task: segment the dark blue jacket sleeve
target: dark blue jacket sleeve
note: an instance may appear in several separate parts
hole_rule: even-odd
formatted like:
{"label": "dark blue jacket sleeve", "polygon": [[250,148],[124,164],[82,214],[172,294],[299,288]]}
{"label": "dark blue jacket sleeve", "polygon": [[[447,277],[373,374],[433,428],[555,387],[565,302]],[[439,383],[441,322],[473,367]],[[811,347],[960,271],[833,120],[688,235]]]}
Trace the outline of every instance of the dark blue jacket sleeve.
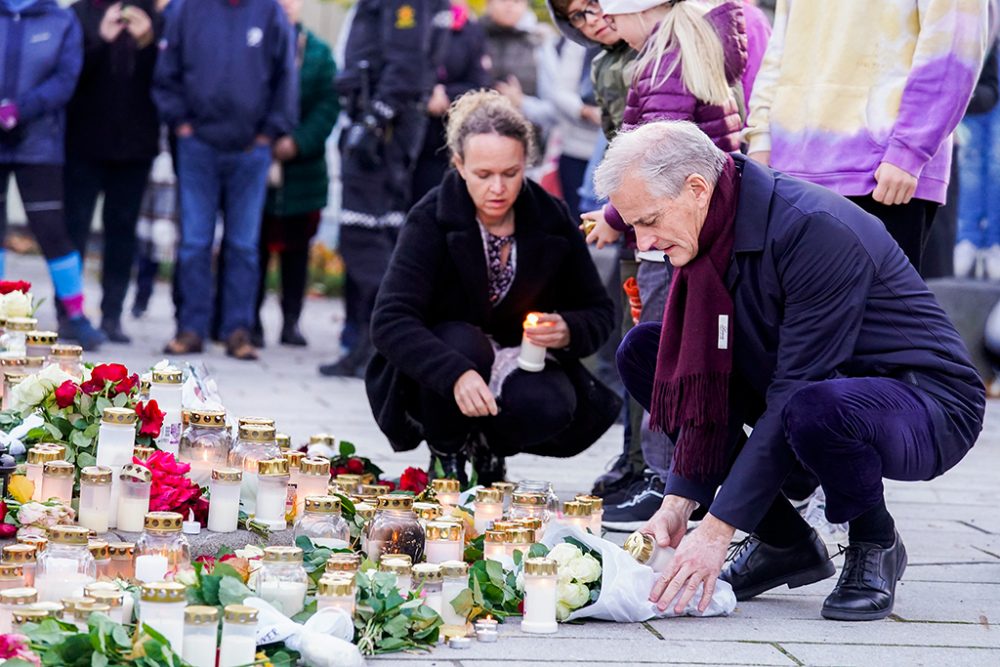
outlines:
{"label": "dark blue jacket sleeve", "polygon": [[183,0],[173,0],[168,10],[164,15],[166,24],[154,73],[152,96],[160,115],[161,120],[172,129],[190,120],[192,115],[188,108],[183,90],[182,49],[182,19],[184,12]]}
{"label": "dark blue jacket sleeve", "polygon": [[19,115],[22,122],[30,121],[52,111],[60,110],[66,106],[74,93],[83,62],[83,44],[82,29],[74,13],[68,13],[69,24],[63,38],[57,65],[50,75],[33,88],[26,91],[21,98],[17,100]]}
{"label": "dark blue jacket sleeve", "polygon": [[270,86],[271,97],[268,111],[259,132],[273,139],[290,133],[297,124],[298,114],[298,72],[295,61],[296,47],[295,30],[288,22],[283,10],[275,4],[274,17],[271,30],[276,31],[276,38],[273,42],[272,67]]}
{"label": "dark blue jacket sleeve", "polygon": [[[777,495],[795,460],[784,434],[783,411],[791,396],[798,390],[812,383],[836,377],[838,367],[851,358],[862,323],[866,303],[874,275],[874,263],[854,231],[832,216],[817,212],[791,228],[788,238],[775,240],[777,272],[783,290],[784,313],[779,332],[776,369],[766,394],[766,408],[734,463],[709,510],[716,517],[746,532],[754,529]],[[703,502],[704,496],[693,499]]]}

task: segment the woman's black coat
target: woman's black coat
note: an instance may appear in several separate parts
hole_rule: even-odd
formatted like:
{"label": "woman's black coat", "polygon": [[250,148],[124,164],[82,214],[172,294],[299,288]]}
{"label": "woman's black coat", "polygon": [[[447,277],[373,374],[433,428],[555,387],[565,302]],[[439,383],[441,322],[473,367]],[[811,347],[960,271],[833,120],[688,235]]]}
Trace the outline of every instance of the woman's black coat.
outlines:
{"label": "woman's black coat", "polygon": [[494,307],[489,303],[487,270],[482,239],[473,204],[461,175],[451,169],[439,187],[432,190],[409,212],[376,302],[372,322],[372,338],[377,352],[366,372],[366,390],[377,422],[398,452],[413,449],[424,439],[420,424],[407,408],[416,404],[417,389],[420,385],[451,398],[456,380],[473,366],[472,362],[442,342],[430,331],[438,324],[451,321],[467,322],[480,328],[504,348],[520,345],[523,321],[528,311],[560,312],[572,333],[569,347],[554,353],[577,391],[577,406],[572,425],[550,442],[531,450],[551,456],[571,456],[589,447],[615,421],[622,401],[584,369],[578,360],[595,352],[608,338],[614,325],[612,303],[601,283],[586,246],[565,205],[528,180],[515,203],[516,274],[507,296]]}

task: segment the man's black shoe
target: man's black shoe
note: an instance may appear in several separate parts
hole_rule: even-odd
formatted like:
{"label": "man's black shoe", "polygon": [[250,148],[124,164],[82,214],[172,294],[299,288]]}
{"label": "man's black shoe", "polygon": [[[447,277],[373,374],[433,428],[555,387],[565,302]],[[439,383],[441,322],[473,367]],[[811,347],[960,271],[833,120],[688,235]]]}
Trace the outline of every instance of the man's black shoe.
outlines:
{"label": "man's black shoe", "polygon": [[897,531],[893,546],[885,548],[875,544],[865,543],[850,544],[846,549],[844,566],[836,587],[826,599],[822,608],[822,616],[828,619],[851,621],[877,620],[887,617],[893,610],[896,584],[901,579],[907,564],[906,550]]}
{"label": "man's black shoe", "polygon": [[637,486],[634,494],[616,505],[605,505],[602,524],[608,531],[630,532],[636,530],[646,523],[661,506],[664,495],[664,483],[657,475],[649,473],[643,485]]}
{"label": "man's black shoe", "polygon": [[794,588],[811,584],[835,575],[835,567],[829,558],[826,546],[814,530],[810,530],[810,535],[792,546],[783,548],[767,545],[754,535],[749,536],[737,545],[732,559],[724,569],[720,578],[730,583],[738,601],[748,600],[764,592],[783,585]]}

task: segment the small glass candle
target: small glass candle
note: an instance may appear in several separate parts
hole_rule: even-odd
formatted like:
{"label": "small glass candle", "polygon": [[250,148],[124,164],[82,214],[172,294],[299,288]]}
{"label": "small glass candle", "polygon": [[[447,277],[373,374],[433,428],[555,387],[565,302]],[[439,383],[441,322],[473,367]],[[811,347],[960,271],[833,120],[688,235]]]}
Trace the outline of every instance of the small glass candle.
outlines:
{"label": "small glass candle", "polygon": [[385,554],[379,561],[378,572],[388,572],[396,575],[396,587],[401,596],[406,598],[412,587],[412,563],[410,559],[403,554]]}
{"label": "small glass candle", "polygon": [[566,501],[563,505],[563,512],[562,521],[567,524],[579,528],[582,532],[587,532],[591,525],[591,504],[580,501]]}
{"label": "small glass candle", "polygon": [[447,561],[462,560],[464,547],[461,531],[461,526],[451,522],[433,521],[428,523],[425,531],[426,537],[424,554],[428,563],[439,564]]}
{"label": "small glass candle", "polygon": [[226,413],[221,410],[191,410],[189,416],[189,425],[182,433],[179,451],[179,460],[192,466],[188,475],[198,486],[208,486],[213,469],[224,468],[228,466],[228,459],[232,446],[231,432],[226,426]]}
{"label": "small glass candle", "polygon": [[22,566],[14,563],[0,563],[0,591],[24,587],[24,575]]}
{"label": "small glass candle", "polygon": [[116,526],[119,531],[132,532],[138,532],[143,530],[146,516],[149,510],[152,474],[148,468],[134,464],[129,464],[122,467],[119,476],[120,480],[118,501],[116,515]]}
{"label": "small glass candle", "polygon": [[17,565],[22,568],[22,574],[24,581],[24,586],[33,588],[35,576],[37,559],[36,549],[34,546],[26,544],[5,545],[2,550],[2,563]]}
{"label": "small glass candle", "polygon": [[638,562],[648,566],[655,572],[662,573],[670,566],[674,553],[674,548],[662,548],[657,544],[652,536],[637,531],[631,534],[624,543],[623,549],[631,555]]}
{"label": "small glass candle", "polygon": [[534,538],[533,531],[526,528],[516,528],[507,531],[504,543],[504,548],[505,554],[508,558],[513,559],[515,551],[520,551],[522,556],[526,556]]}
{"label": "small glass candle", "polygon": [[33,446],[27,453],[27,462],[25,468],[26,478],[33,483],[32,500],[37,501],[42,501],[42,487],[43,467],[45,463],[53,461],[61,460],[62,456],[57,449],[52,448],[43,444]]}
{"label": "small glass candle", "polygon": [[326,496],[328,484],[330,480],[330,460],[323,458],[306,458],[299,460],[296,491],[296,516],[302,516],[305,510],[305,498],[312,496]]}
{"label": "small glass candle", "polygon": [[506,555],[506,550],[504,544],[506,541],[506,530],[487,530],[484,534],[484,559],[490,560],[494,560],[502,562]]}
{"label": "small glass candle", "polygon": [[219,468],[213,470],[211,474],[209,508],[207,529],[213,532],[234,532],[238,529],[241,481],[243,473],[239,468]]}
{"label": "small glass candle", "polygon": [[285,546],[265,547],[262,566],[259,572],[257,582],[257,594],[290,618],[302,611],[308,583],[308,577],[303,566],[303,550],[297,547]]}
{"label": "small glass candle", "polygon": [[340,574],[353,576],[360,570],[361,558],[360,554],[354,553],[334,553],[328,559],[325,566],[325,574],[329,575],[331,574],[340,575]]}
{"label": "small glass candle", "polygon": [[440,613],[444,624],[449,625],[463,626],[466,622],[466,618],[455,611],[452,602],[464,591],[469,589],[468,572],[468,564],[460,560],[452,560],[440,564],[443,579],[442,588],[442,608]]}
{"label": "small glass candle", "polygon": [[40,535],[29,534],[17,536],[16,543],[21,544],[29,545],[34,547],[37,555],[44,552],[48,546],[49,541],[48,538]]}
{"label": "small glass candle", "polygon": [[474,526],[476,533],[481,534],[490,527],[493,521],[501,519],[503,514],[503,494],[501,490],[493,488],[483,488],[477,490],[474,511]]}
{"label": "small glass candle", "polygon": [[454,479],[435,479],[431,481],[431,486],[435,493],[438,501],[442,506],[453,507],[458,505],[460,497],[460,484],[458,480]]}
{"label": "small glass candle", "polygon": [[547,501],[546,508],[551,514],[555,514],[559,511],[560,505],[559,499],[555,492],[551,482],[539,480],[520,480],[514,490],[512,495],[519,493],[539,493],[547,497]]}
{"label": "small glass candle", "polygon": [[257,487],[255,520],[261,523],[271,530],[282,530],[287,529],[286,514],[287,487],[289,480],[288,462],[284,457],[259,461],[257,473]]}
{"label": "small glass candle", "polygon": [[550,519],[551,515],[548,509],[548,499],[543,493],[529,492],[516,492],[513,494],[511,510],[509,514],[511,519],[536,518],[541,519],[543,523],[543,529],[540,531],[536,531],[536,538],[540,540],[544,531],[544,527]]}
{"label": "small glass candle", "polygon": [[338,474],[335,479],[338,484],[345,490],[349,490],[349,493],[354,494],[359,493],[362,483],[362,476],[355,474]]}
{"label": "small glass candle", "polygon": [[108,573],[110,569],[110,553],[109,544],[103,540],[89,540],[88,545],[91,554],[95,561],[96,569],[96,578],[100,579],[104,578],[108,578]]}
{"label": "small glass candle", "polygon": [[72,503],[74,479],[76,469],[74,465],[65,461],[51,461],[44,464],[42,484],[42,500],[57,499],[69,507]]}
{"label": "small glass candle", "polygon": [[503,495],[503,511],[507,512],[510,508],[512,500],[512,495],[516,485],[512,482],[503,481],[493,483],[491,487],[501,491]]}
{"label": "small glass candle", "polygon": [[50,350],[49,362],[56,364],[65,372],[71,376],[78,379],[82,379],[83,375],[83,350],[81,346],[72,344],[53,344]]}
{"label": "small glass candle", "polygon": [[[96,602],[108,605],[109,609],[108,615],[114,621],[121,624],[125,622],[123,615],[124,592],[109,582],[98,582],[95,584],[90,584],[85,590],[85,596],[91,598]],[[103,583],[110,587],[102,587]]]}
{"label": "small glass candle", "polygon": [[135,573],[134,565],[135,549],[135,544],[130,542],[113,542],[109,544],[109,552],[111,561],[108,571],[108,577],[112,579],[118,578],[126,580],[134,579]]}
{"label": "small glass candle", "polygon": [[135,575],[137,580],[144,582],[156,581],[173,576],[182,571],[192,569],[189,544],[182,532],[183,518],[181,514],[172,512],[151,512],[146,515],[143,532],[136,544]]}
{"label": "small glass candle", "polygon": [[179,655],[183,655],[183,644],[185,625],[186,587],[179,583],[158,581],[160,582],[143,583],[140,590],[139,620],[142,625],[146,625],[163,635],[168,641],[173,651]]}
{"label": "small glass candle", "polygon": [[89,620],[92,614],[97,613],[110,617],[111,607],[107,604],[91,600],[77,606],[74,612],[75,623],[81,632],[87,632],[89,625]]}
{"label": "small glass candle", "polygon": [[49,547],[39,555],[34,584],[40,601],[56,602],[66,596],[82,596],[85,586],[96,579],[96,564],[88,548],[88,530],[82,526],[60,525],[49,529],[48,533],[50,542]]}
{"label": "small glass candle", "polygon": [[183,660],[194,667],[215,667],[217,658],[219,613],[217,607],[192,605],[186,608],[184,612]]}
{"label": "small glass candle", "polygon": [[109,516],[112,510],[110,503],[112,476],[112,470],[106,467],[98,466],[89,466],[81,469],[80,482],[80,495],[78,515],[78,523],[98,534],[107,532],[109,528]]}
{"label": "small glass candle", "polygon": [[15,611],[23,609],[27,606],[33,604],[37,601],[37,591],[31,587],[21,587],[0,591],[0,635],[8,634],[12,632],[12,615]]}
{"label": "small glass candle", "polygon": [[355,503],[355,517],[359,517],[362,523],[362,527],[360,533],[360,547],[363,552],[368,553],[368,533],[372,522],[376,513],[376,507],[366,503]]}
{"label": "small glass candle", "polygon": [[376,497],[380,495],[385,495],[391,493],[391,486],[387,484],[377,483],[373,483],[369,484],[361,484],[361,495],[368,496],[372,496]]}
{"label": "small glass candle", "polygon": [[33,318],[23,317],[15,317],[6,319],[5,328],[5,332],[0,339],[0,345],[3,349],[3,355],[10,357],[22,357],[26,356],[26,338],[28,333],[34,331],[37,326],[37,320]]}
{"label": "small glass candle", "polygon": [[160,434],[155,441],[158,449],[178,455],[181,437],[182,425],[181,415],[183,386],[182,382],[183,376],[181,369],[170,367],[157,370],[153,370],[150,388],[150,400],[156,400],[159,408],[165,414]]}
{"label": "small glass candle", "polygon": [[436,503],[422,502],[414,502],[412,506],[414,511],[417,515],[418,519],[425,528],[428,522],[436,520],[442,516],[442,506]]}
{"label": "small glass candle", "polygon": [[289,434],[279,432],[275,434],[275,441],[279,448],[283,452],[290,450],[291,446],[291,438]]}
{"label": "small glass candle", "polygon": [[320,579],[317,588],[317,611],[327,608],[337,608],[342,610],[352,619],[355,608],[356,589],[354,577],[350,575],[344,576],[331,576],[327,575]]}
{"label": "small glass candle", "polygon": [[520,351],[518,358],[518,367],[523,370],[529,372],[538,372],[544,370],[545,366],[546,352],[546,348],[531,342],[527,334],[528,330],[541,326],[546,326],[547,323],[539,323],[540,313],[529,313],[524,321],[523,326],[524,331]]}
{"label": "small glass candle", "polygon": [[31,357],[41,356],[47,360],[51,353],[52,346],[58,342],[58,335],[56,332],[35,330],[27,333],[26,338],[26,356]]}
{"label": "small glass candle", "polygon": [[[281,453],[274,439],[275,433],[273,426],[252,424],[245,424],[239,427],[239,436],[230,452],[228,466],[241,469],[243,473],[241,492],[241,508],[252,516],[256,511],[258,468],[260,462],[282,458]],[[282,491],[287,499],[287,489]]]}
{"label": "small glass candle", "polygon": [[330,496],[309,496],[305,501],[304,512],[294,527],[294,538],[305,536],[310,538],[315,545],[332,549],[342,549],[349,548],[350,542],[350,528],[341,515],[341,502],[339,498]]}
{"label": "small glass candle", "polygon": [[576,496],[576,500],[588,503],[591,508],[591,516],[589,529],[595,536],[601,536],[603,515],[603,500],[600,496],[586,495],[581,494]]}
{"label": "small glass candle", "polygon": [[442,613],[442,601],[443,597],[442,588],[443,579],[440,565],[431,563],[422,563],[412,566],[413,585],[419,592],[424,604],[435,611],[440,617]]}
{"label": "small glass candle", "polygon": [[227,605],[224,610],[223,628],[218,667],[239,667],[254,663],[257,649],[256,637],[258,610],[252,607],[240,605]]}
{"label": "small glass candle", "polygon": [[523,632],[534,634],[551,634],[557,631],[556,613],[557,595],[557,562],[544,558],[529,558],[524,561],[524,614],[520,625]]}
{"label": "small glass candle", "polygon": [[399,494],[390,494],[379,497],[376,514],[370,523],[367,532],[367,551],[369,559],[376,560],[383,554],[405,554],[414,562],[419,562],[422,558],[425,546],[425,532],[412,509],[412,496]]}

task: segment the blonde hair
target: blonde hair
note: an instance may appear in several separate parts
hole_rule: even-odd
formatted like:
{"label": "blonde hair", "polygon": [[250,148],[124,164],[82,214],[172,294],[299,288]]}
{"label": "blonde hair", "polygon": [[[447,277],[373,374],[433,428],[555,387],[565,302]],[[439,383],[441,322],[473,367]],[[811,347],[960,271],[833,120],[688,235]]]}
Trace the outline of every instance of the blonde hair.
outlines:
{"label": "blonde hair", "polygon": [[[647,40],[634,64],[633,83],[637,82],[645,71],[652,65],[651,79],[654,86],[667,80],[672,74],[680,61],[682,81],[689,92],[702,102],[720,105],[726,104],[734,98],[726,77],[724,51],[721,38],[712,25],[704,18],[705,14],[719,4],[718,0],[683,0],[672,5],[660,23],[656,33]],[[671,52],[677,52],[658,80],[665,56]]]}
{"label": "blonde hair", "polygon": [[464,143],[471,136],[483,134],[493,134],[514,139],[522,144],[528,164],[533,164],[536,158],[537,150],[534,129],[532,125],[505,96],[494,90],[479,90],[465,93],[454,101],[450,107],[447,115],[446,142],[452,156],[464,157]]}

